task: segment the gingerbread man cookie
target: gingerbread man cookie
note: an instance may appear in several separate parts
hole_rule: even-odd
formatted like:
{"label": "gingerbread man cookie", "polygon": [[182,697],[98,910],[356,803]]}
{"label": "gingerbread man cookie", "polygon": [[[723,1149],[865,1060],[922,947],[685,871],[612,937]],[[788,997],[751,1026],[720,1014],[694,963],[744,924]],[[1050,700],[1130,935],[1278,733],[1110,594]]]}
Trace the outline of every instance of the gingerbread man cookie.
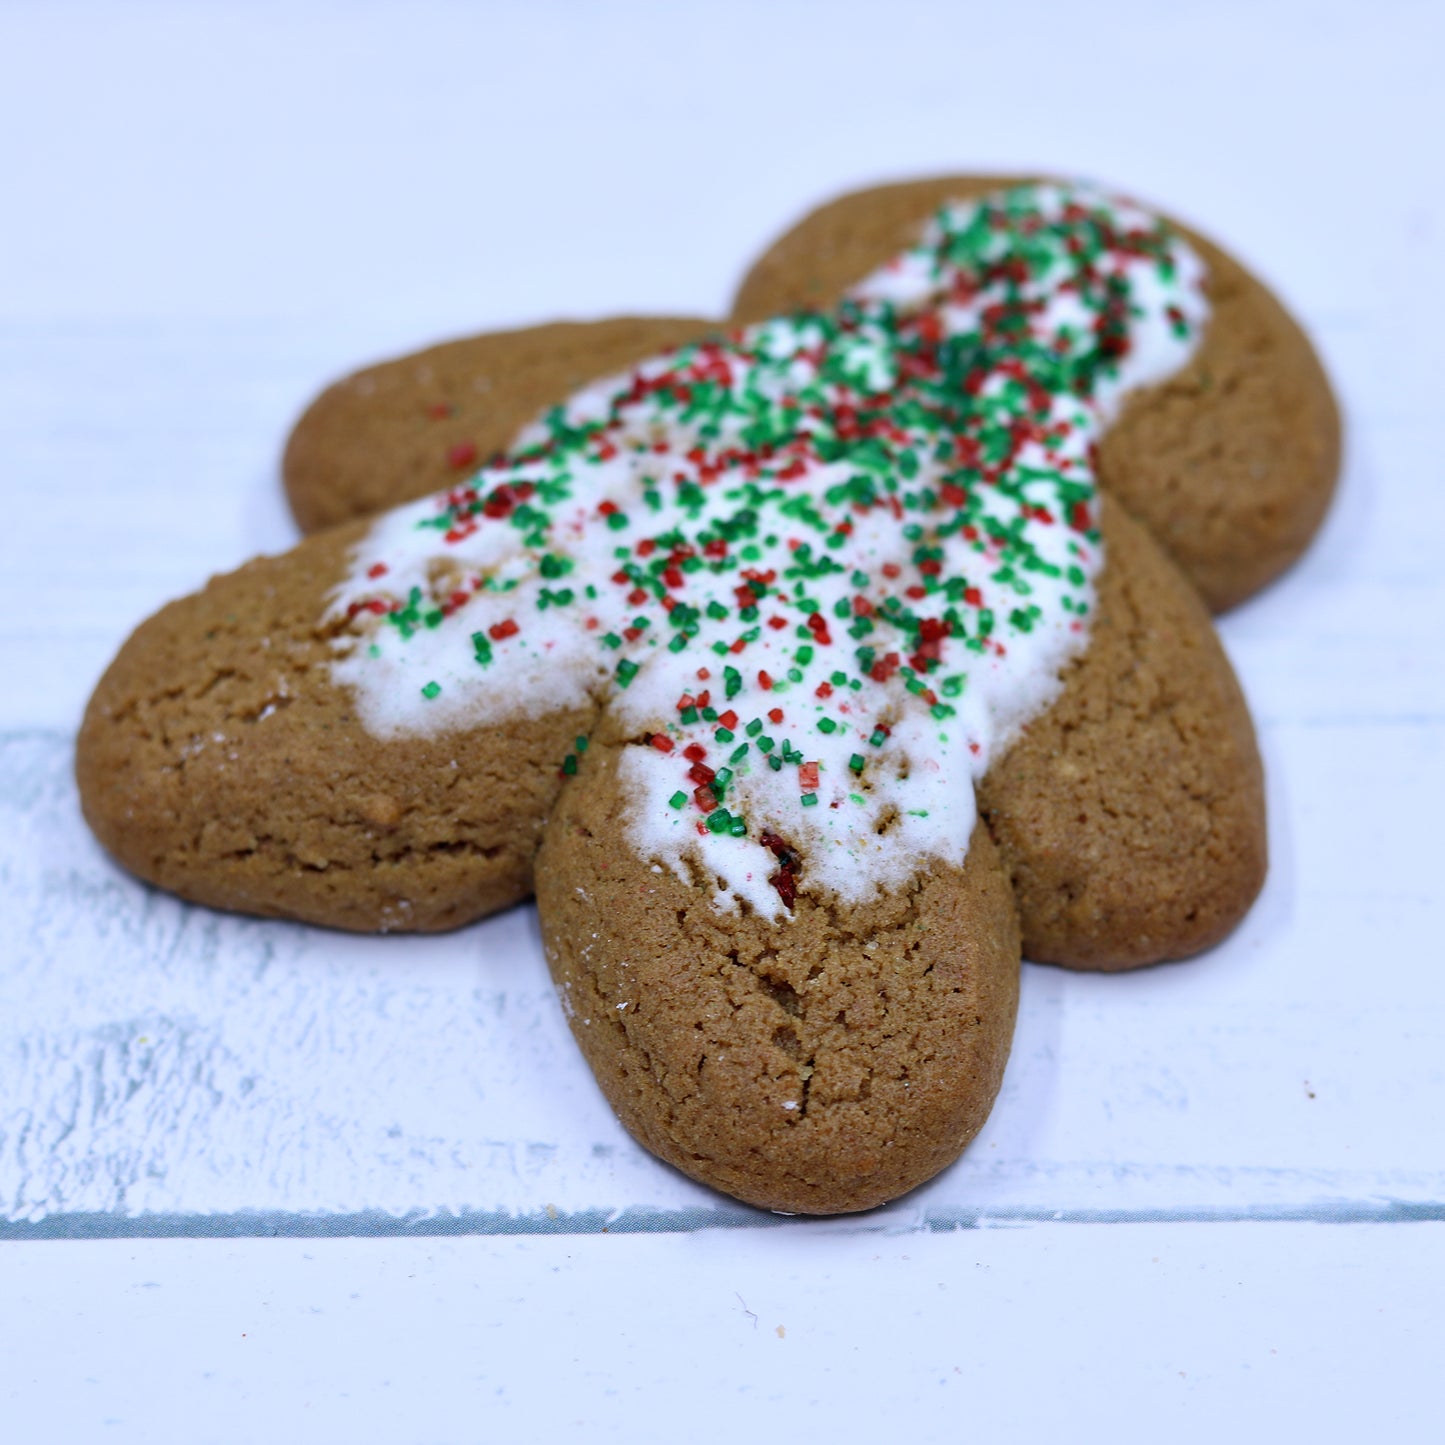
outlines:
{"label": "gingerbread man cookie", "polygon": [[681,1169],[753,1203],[810,1213],[865,1208],[909,1189],[955,1158],[986,1117],[1008,1053],[1020,956],[1111,969],[1186,955],[1220,938],[1246,910],[1264,876],[1263,788],[1248,714],[1198,597],[1137,523],[1099,490],[1096,464],[1112,425],[1192,365],[1211,320],[1200,253],[1168,224],[1087,188],[1035,183],[943,205],[919,238],[822,310],[795,312],[673,348],[555,405],[498,458],[433,497],[321,534],[168,607],[135,633],[97,689],[81,732],[77,765],[87,817],[110,850],[137,873],[196,901],[356,929],[451,927],[536,891],[550,963],[575,1032],[606,1093],[637,1138]]}

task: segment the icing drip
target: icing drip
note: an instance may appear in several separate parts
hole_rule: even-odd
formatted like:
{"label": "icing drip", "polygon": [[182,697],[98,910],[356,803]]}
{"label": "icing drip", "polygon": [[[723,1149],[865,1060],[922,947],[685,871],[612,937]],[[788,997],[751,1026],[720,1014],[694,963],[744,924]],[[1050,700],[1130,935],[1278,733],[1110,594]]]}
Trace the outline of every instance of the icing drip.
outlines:
{"label": "icing drip", "polygon": [[358,549],[330,616],[348,620],[333,668],[369,729],[384,737],[462,727],[604,697],[630,737],[620,767],[632,796],[631,839],[646,859],[719,880],[716,903],[782,917],[797,890],[826,890],[849,902],[904,884],[924,859],[961,862],[975,821],[974,784],[1019,727],[1057,695],[1061,668],[1084,647],[1100,554],[1092,448],[1127,391],[1163,379],[1187,360],[1207,316],[1202,263],[1179,236],[1138,208],[1083,187],[1029,186],[942,208],[913,247],[852,289],[834,312],[789,315],[650,359],[625,376],[592,385],[549,413],[462,486],[382,516]]}

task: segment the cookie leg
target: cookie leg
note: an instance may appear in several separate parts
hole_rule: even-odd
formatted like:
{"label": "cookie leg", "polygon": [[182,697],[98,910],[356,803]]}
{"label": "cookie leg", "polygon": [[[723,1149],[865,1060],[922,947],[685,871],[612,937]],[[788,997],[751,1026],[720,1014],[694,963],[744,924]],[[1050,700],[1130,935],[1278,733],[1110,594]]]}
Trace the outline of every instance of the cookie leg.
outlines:
{"label": "cookie leg", "polygon": [[507,332],[488,333],[437,346],[364,369],[331,385],[306,408],[288,440],[282,466],[284,486],[297,524],[308,533],[384,510],[449,486],[493,454],[508,447],[523,427],[585,384],[706,333],[711,323],[697,318],[626,317],[586,323],[556,323]]}
{"label": "cookie leg", "polygon": [[576,706],[526,710],[492,724],[387,740],[361,725],[353,698],[331,678],[333,627],[325,623],[328,593],[345,576],[360,525],[322,534],[281,557],[260,559],[162,610],[137,630],[108,669],[89,704],[77,745],[77,772],[84,815],[103,844],[130,871],[193,902],[361,931],[446,929],[527,897],[543,822],[559,787],[558,763],[593,725],[598,709],[582,687]]}
{"label": "cookie leg", "polygon": [[982,1125],[999,1087],[1017,1008],[1019,937],[1007,876],[985,828],[977,827],[963,866],[921,871],[904,890],[847,908],[810,890],[804,857],[795,907],[777,924],[762,920],[743,903],[717,908],[717,881],[698,870],[686,880],[635,851],[627,841],[627,797],[619,782],[620,756],[632,743],[593,741],[578,777],[566,785],[546,834],[538,869],[538,901],[548,959],[573,1030],[609,1102],[641,1144],[688,1175],[752,1204],[781,1211],[826,1214],[869,1208],[918,1185],[954,1160]]}
{"label": "cookie leg", "polygon": [[979,804],[1010,872],[1021,915],[1025,957],[1077,968],[1114,970],[1188,956],[1214,944],[1235,926],[1261,888],[1267,863],[1262,774],[1250,719],[1235,677],[1196,594],[1142,528],[1112,502],[1102,511],[1106,557],[1088,649],[1066,675],[1063,692],[991,769],[979,790]]}
{"label": "cookie leg", "polygon": [[[1179,227],[1207,265],[1211,317],[1198,351],[1179,375],[1133,396],[1099,447],[1099,479],[1147,527],[1217,612],[1257,592],[1298,558],[1318,528],[1333,492],[1340,460],[1340,419],[1328,380],[1306,336],[1270,292],[1225,251],[1187,228]],[[959,176],[897,184],[844,195],[810,213],[770,246],[746,275],[735,298],[733,318],[743,322],[800,308],[825,307],[907,244],[939,205],[1018,183],[1018,178]]]}

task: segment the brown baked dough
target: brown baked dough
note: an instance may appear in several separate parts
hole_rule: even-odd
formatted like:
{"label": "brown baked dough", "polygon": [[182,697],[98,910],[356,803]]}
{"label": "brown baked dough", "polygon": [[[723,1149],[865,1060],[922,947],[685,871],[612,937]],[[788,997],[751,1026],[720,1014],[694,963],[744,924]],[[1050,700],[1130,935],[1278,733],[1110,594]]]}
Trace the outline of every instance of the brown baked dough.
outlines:
{"label": "brown baked dough", "polygon": [[749,913],[720,914],[712,905],[712,879],[698,877],[690,885],[620,845],[629,801],[617,785],[618,744],[590,747],[577,782],[565,790],[547,830],[538,871],[538,901],[547,956],[571,1026],[602,1090],[630,1132],[654,1153],[692,1177],[750,1203],[777,1210],[821,1214],[868,1208],[904,1193],[952,1162],[983,1125],[999,1087],[1010,1044],[1018,995],[1019,935],[1009,883],[985,829],[977,826],[964,866],[921,872],[905,891],[847,909],[803,894],[791,919],[776,927]]}
{"label": "brown baked dough", "polygon": [[328,387],[309,405],[292,432],[283,457],[283,478],[291,509],[302,530],[308,533],[384,510],[443,489],[510,445],[524,426],[586,384],[707,333],[715,324],[694,318],[625,317],[585,323],[562,322],[453,341],[360,370]]}
{"label": "brown baked dough", "polygon": [[[1333,395],[1318,359],[1301,330],[1265,287],[1215,244],[1180,225],[1207,265],[1212,314],[1201,345],[1188,365],[1168,382],[1132,395],[1100,444],[1099,479],[1157,538],[1217,613],[1263,588],[1299,556],[1320,524],[1333,491],[1339,466],[1340,423]],[[882,186],[845,195],[811,212],[774,243],[747,273],[735,300],[733,320],[745,323],[792,310],[832,306],[841,293],[909,244],[926,218],[942,204],[1021,182],[1017,177],[953,176]]]}

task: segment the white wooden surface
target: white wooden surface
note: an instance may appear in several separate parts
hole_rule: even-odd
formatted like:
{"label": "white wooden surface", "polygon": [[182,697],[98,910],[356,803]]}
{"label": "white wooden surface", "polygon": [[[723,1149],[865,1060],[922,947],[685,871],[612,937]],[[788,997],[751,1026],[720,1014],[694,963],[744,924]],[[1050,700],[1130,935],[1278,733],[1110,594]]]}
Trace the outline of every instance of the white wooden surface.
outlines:
{"label": "white wooden surface", "polygon": [[[0,6],[0,747],[0,1439],[711,1439],[744,1427],[987,1439],[1272,1436],[1430,1433],[1445,1275],[1445,990],[1437,820],[1445,809],[1445,504],[1439,436],[1445,111],[1436,74],[1445,28],[1429,5],[1138,5],[1010,7],[828,5],[280,6]],[[1272,870],[1265,896],[1235,938],[1196,963],[1110,980],[1028,968],[1015,1051],[995,1116],[963,1161],[916,1195],[867,1219],[820,1224],[750,1215],[658,1166],[620,1132],[569,1045],[525,909],[441,940],[358,940],[185,909],[118,874],[87,838],[69,777],[70,741],[87,692],[128,628],[164,599],[294,535],[278,496],[275,461],[289,421],[316,385],[354,363],[470,328],[630,309],[720,311],[744,262],[801,208],[832,190],[898,174],[1006,166],[1082,171],[1131,188],[1211,229],[1274,282],[1319,340],[1346,407],[1349,461],[1336,510],[1303,566],[1222,624],[1259,724],[1270,779]]]}

